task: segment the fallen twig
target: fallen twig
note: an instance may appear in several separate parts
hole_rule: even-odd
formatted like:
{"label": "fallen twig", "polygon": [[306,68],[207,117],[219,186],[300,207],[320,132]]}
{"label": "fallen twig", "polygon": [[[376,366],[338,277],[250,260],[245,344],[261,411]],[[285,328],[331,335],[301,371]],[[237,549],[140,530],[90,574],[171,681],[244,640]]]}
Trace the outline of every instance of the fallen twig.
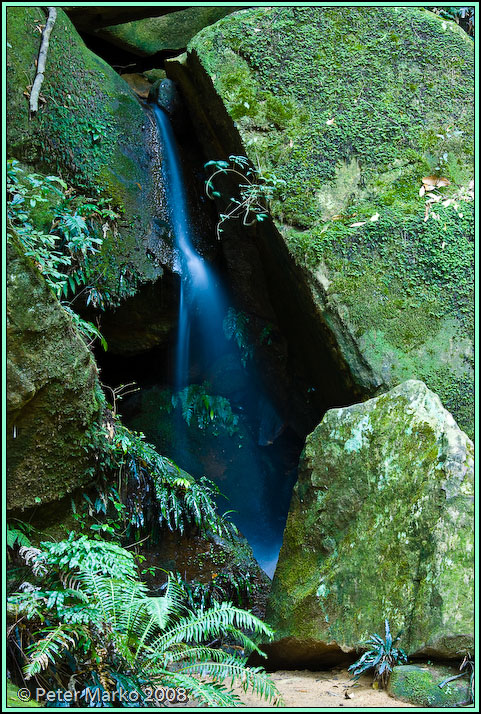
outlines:
{"label": "fallen twig", "polygon": [[38,105],[40,89],[43,82],[50,35],[57,17],[57,11],[55,7],[48,7],[48,16],[46,24],[43,31],[37,64],[37,71],[30,95],[29,106],[31,115],[35,114],[38,110]]}

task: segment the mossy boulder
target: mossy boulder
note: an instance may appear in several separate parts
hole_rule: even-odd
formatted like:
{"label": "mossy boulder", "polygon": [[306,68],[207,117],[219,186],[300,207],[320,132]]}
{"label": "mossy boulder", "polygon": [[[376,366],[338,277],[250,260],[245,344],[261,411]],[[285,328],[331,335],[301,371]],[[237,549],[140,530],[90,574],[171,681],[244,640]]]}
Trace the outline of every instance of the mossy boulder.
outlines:
{"label": "mossy boulder", "polygon": [[221,537],[212,533],[201,536],[197,533],[189,532],[182,534],[166,530],[161,533],[158,545],[151,545],[141,552],[144,557],[143,568],[148,572],[149,567],[155,568],[147,581],[152,590],[159,588],[159,581],[166,572],[179,572],[186,581],[200,583],[204,585],[223,588],[229,598],[242,597],[242,606],[253,610],[256,616],[264,617],[267,600],[271,584],[270,580],[258,564],[246,539],[231,527],[227,527],[225,534]]}
{"label": "mossy boulder", "polygon": [[[38,702],[32,699],[28,701],[22,701],[18,696],[18,692],[22,688],[7,680],[7,687],[6,702],[7,708],[14,708],[20,709],[36,707],[40,707],[43,705]],[[25,690],[23,688],[22,695]]]}
{"label": "mossy boulder", "polygon": [[457,676],[460,672],[451,667],[435,666],[431,665],[407,665],[394,667],[390,677],[387,692],[395,699],[411,703],[422,707],[443,708],[459,707],[470,703],[471,695],[470,690],[469,671],[461,678],[446,683],[443,687],[439,687],[444,681]]}
{"label": "mossy boulder", "polygon": [[57,499],[90,480],[89,470],[94,466],[93,454],[88,449],[87,429],[99,418],[103,400],[94,360],[68,315],[62,308],[32,261],[25,257],[19,241],[13,236],[7,243],[7,414],[8,482],[7,493],[7,509],[21,509]]}
{"label": "mossy boulder", "polygon": [[381,396],[350,407],[330,410],[305,443],[266,617],[276,630],[279,642],[271,647],[272,654],[288,662],[301,641],[309,649],[312,663],[330,659],[333,647],[339,652],[353,652],[388,619],[392,632],[404,631],[400,645],[409,655],[459,659],[459,651],[473,651],[473,445],[433,393],[420,381],[410,380]]}
{"label": "mossy boulder", "polygon": [[120,24],[112,24],[97,30],[95,34],[110,43],[137,56],[144,57],[153,55],[159,52],[185,49],[189,41],[204,27],[210,25],[226,15],[236,10],[236,7],[191,7],[157,17],[136,20]]}
{"label": "mossy boulder", "polygon": [[[306,288],[316,316],[311,331],[314,335],[322,329],[338,364],[344,366],[367,397],[412,378],[421,379],[438,394],[464,430],[473,436],[473,209],[471,181],[473,168],[473,42],[458,26],[420,8],[372,7],[270,7],[241,10],[202,30],[189,44],[186,55],[166,62],[167,74],[179,83],[208,156],[215,160],[243,152],[252,163],[286,181],[285,195],[272,202],[271,211],[276,231],[266,221],[258,226],[257,237],[267,267],[285,291],[295,295]],[[434,176],[450,182],[420,196],[423,179]],[[279,242],[286,245],[292,267],[287,268]]]}
{"label": "mossy boulder", "polygon": [[136,97],[126,82],[106,63],[87,48],[68,18],[60,8],[50,37],[45,74],[38,113],[33,118],[29,116],[28,95],[35,76],[41,36],[39,30],[45,22],[45,8],[23,6],[7,8],[7,139],[9,155],[42,172],[61,175],[72,185],[87,195],[101,194],[111,198],[114,206],[124,212],[116,235],[104,241],[102,270],[112,296],[122,297],[134,289],[138,281],[153,280],[162,273],[162,268],[147,256],[153,232],[152,221],[156,211],[151,175],[152,152],[149,146],[151,126]]}

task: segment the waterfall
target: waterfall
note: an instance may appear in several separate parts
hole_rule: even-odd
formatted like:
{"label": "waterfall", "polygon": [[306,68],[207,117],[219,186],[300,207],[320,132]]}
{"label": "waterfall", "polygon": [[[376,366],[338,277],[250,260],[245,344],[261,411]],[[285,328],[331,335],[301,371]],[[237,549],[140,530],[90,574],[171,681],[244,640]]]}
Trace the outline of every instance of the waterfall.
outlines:
{"label": "waterfall", "polygon": [[163,149],[163,161],[162,166],[169,213],[174,235],[175,247],[179,256],[181,279],[175,373],[175,384],[177,391],[188,384],[190,345],[193,322],[196,321],[203,338],[199,346],[203,363],[207,364],[223,347],[225,340],[222,328],[222,322],[225,309],[225,299],[213,270],[205,262],[194,248],[192,240],[193,234],[180,158],[174,134],[169,118],[159,106],[153,104],[153,110]]}
{"label": "waterfall", "polygon": [[[152,106],[162,147],[162,168],[170,221],[173,230],[178,269],[181,277],[177,339],[175,354],[174,390],[179,391],[193,382],[205,381],[223,358],[237,359],[239,371],[246,375],[235,347],[226,338],[223,328],[223,320],[227,312],[227,300],[214,269],[205,262],[194,247],[194,228],[190,219],[186,192],[180,157],[173,130],[167,114],[156,104]],[[264,439],[263,432],[271,421],[276,429],[275,415],[263,390],[261,380],[254,376],[255,370],[251,369],[245,380],[247,385],[237,403],[238,410],[260,422],[260,439],[257,443],[245,430],[240,438],[237,455],[224,464],[228,477],[224,479],[221,468],[219,488],[229,500],[228,507],[234,509],[233,520],[249,542],[259,563],[269,575],[273,574],[282,540],[282,534],[288,509],[292,479],[279,480],[280,469],[275,463],[265,466],[269,458],[262,444],[268,445],[275,428],[268,428]],[[181,415],[177,413],[169,454],[180,466],[189,470],[187,464],[196,458],[195,445],[190,444],[188,431]],[[222,446],[222,437],[218,435],[212,462],[214,468],[217,454],[221,460],[230,447]],[[223,499],[218,503],[223,511],[227,507]]]}

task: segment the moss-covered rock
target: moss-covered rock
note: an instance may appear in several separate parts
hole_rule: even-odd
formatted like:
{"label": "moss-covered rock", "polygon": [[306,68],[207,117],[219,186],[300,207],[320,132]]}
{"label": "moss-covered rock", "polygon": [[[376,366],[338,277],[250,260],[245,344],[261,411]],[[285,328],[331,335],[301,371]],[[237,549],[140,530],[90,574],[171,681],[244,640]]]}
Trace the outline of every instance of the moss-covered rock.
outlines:
{"label": "moss-covered rock", "polygon": [[[191,532],[182,534],[165,530],[161,533],[158,546],[151,546],[141,552],[144,557],[143,566],[146,571],[149,585],[154,589],[159,587],[159,582],[163,581],[161,569],[165,572],[179,572],[185,580],[223,588],[228,597],[236,599],[236,595],[243,599],[242,606],[253,610],[257,617],[264,617],[271,581],[257,563],[246,539],[232,529],[228,529],[223,537],[211,534],[203,536]],[[153,568],[151,578],[148,574],[149,568]],[[239,589],[236,594],[236,584]]]}
{"label": "moss-covered rock", "polygon": [[8,473],[7,507],[20,509],[58,499],[89,480],[89,470],[93,465],[93,455],[87,448],[86,430],[99,416],[103,399],[93,358],[72,323],[71,319],[61,306],[30,259],[26,258],[18,241],[14,238],[7,243],[7,427]]}
{"label": "moss-covered rock", "polygon": [[125,81],[105,62],[88,50],[67,16],[59,9],[50,39],[39,111],[35,117],[29,117],[28,95],[35,76],[35,66],[41,39],[39,30],[45,21],[45,10],[37,7],[9,7],[7,17],[7,138],[9,155],[40,171],[62,175],[74,186],[88,195],[100,192],[112,198],[115,206],[121,208],[124,214],[117,236],[110,237],[103,246],[104,263],[102,267],[112,295],[124,296],[127,283],[135,288],[136,281],[154,280],[163,271],[146,255],[152,233],[152,220],[156,210],[151,177],[151,157],[148,140],[150,125],[137,99]]}
{"label": "moss-covered rock", "polygon": [[188,8],[157,17],[142,19],[101,28],[95,34],[110,43],[135,55],[143,57],[153,55],[159,52],[184,49],[193,36],[199,32],[203,27],[208,26],[237,9],[236,7],[190,7]]}
{"label": "moss-covered rock", "polygon": [[[194,116],[200,139],[212,160],[241,152],[288,183],[283,197],[273,202],[271,215],[297,269],[290,290],[307,288],[317,313],[318,329],[330,333],[331,349],[338,362],[343,361],[366,396],[411,378],[420,378],[438,393],[464,430],[473,435],[473,207],[469,188],[473,164],[473,41],[456,25],[419,8],[322,7],[273,7],[244,9],[202,30],[190,43],[186,56],[166,63],[168,76],[178,81]],[[265,221],[257,235],[272,273],[276,273],[277,239]],[[451,183],[434,191],[439,197],[426,219],[426,202],[432,191],[420,196],[423,177],[446,177]],[[278,276],[288,290],[289,271],[283,267]]]}
{"label": "moss-covered rock", "polygon": [[[8,680],[7,681],[7,687],[6,702],[7,708],[15,708],[20,709],[36,707],[41,707],[42,705],[40,703],[30,699],[27,702],[19,698],[18,693],[21,688]],[[21,695],[25,692],[24,688]]]}
{"label": "moss-covered rock", "polygon": [[473,445],[442,405],[438,397],[420,381],[410,380],[377,398],[346,408],[330,410],[306,442],[295,487],[267,614],[280,642],[270,650],[289,662],[291,649],[307,641],[318,663],[329,657],[334,644],[339,652],[353,651],[388,619],[392,631],[405,630],[400,645],[411,655],[442,659],[459,657],[459,651],[473,649]]}
{"label": "moss-covered rock", "polygon": [[470,703],[471,696],[470,691],[469,672],[459,679],[447,683],[442,687],[438,686],[446,680],[459,675],[459,671],[449,667],[426,665],[419,666],[414,665],[395,666],[389,680],[388,692],[393,698],[423,707],[440,708],[458,707]]}

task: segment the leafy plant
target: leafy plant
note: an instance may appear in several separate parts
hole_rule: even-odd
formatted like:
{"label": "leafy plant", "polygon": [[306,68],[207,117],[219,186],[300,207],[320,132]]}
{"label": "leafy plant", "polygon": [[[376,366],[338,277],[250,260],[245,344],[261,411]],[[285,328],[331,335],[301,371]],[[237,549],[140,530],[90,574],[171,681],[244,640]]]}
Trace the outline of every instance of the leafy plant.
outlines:
{"label": "leafy plant", "polygon": [[215,427],[220,426],[224,427],[231,436],[237,431],[238,417],[233,412],[228,399],[224,397],[215,395],[211,395],[207,393],[208,385],[205,381],[202,385],[192,384],[172,396],[172,404],[174,408],[180,407],[183,418],[189,426],[194,419],[198,428],[203,429],[211,425]]}
{"label": "leafy plant", "polygon": [[234,308],[229,308],[226,316],[223,322],[223,329],[227,340],[233,339],[236,343],[240,351],[241,357],[241,361],[244,367],[246,366],[248,361],[252,359],[254,351],[250,338],[248,329],[249,321],[249,317],[244,312],[235,310]]}
{"label": "leafy plant", "polygon": [[211,160],[203,166],[211,172],[205,184],[206,195],[211,199],[220,198],[223,194],[214,186],[220,177],[234,178],[237,182],[238,196],[230,196],[225,212],[221,213],[216,228],[216,233],[218,240],[223,230],[222,225],[225,221],[233,219],[241,219],[244,226],[249,226],[262,221],[268,217],[268,205],[270,200],[286,186],[286,182],[276,177],[274,173],[253,168],[246,156],[229,155],[229,161],[219,160]]}
{"label": "leafy plant", "polygon": [[446,19],[455,21],[458,24],[466,31],[469,36],[474,36],[474,26],[475,8],[472,6],[428,6],[427,9]]}
{"label": "leafy plant", "polygon": [[211,581],[207,582],[191,581],[184,579],[180,573],[176,572],[170,575],[170,581],[175,582],[183,596],[183,600],[189,608],[204,608],[226,600],[233,601],[240,605],[246,602],[252,591],[253,587],[248,575],[245,573],[226,572],[214,573]]}
{"label": "leafy plant", "polygon": [[[117,214],[103,204],[106,199],[98,199],[97,203],[87,203],[74,195],[61,178],[25,172],[17,160],[9,160],[7,165],[8,215],[8,224],[18,237],[26,255],[32,259],[48,285],[58,299],[74,295],[78,298],[78,290],[83,286],[82,292],[87,292],[87,303],[103,306],[104,302],[98,287],[94,288],[89,282],[96,280],[90,264],[90,257],[99,252],[102,241],[87,223],[88,218],[94,215],[100,220],[104,220],[103,228],[104,236],[110,225],[114,225]],[[68,303],[62,302],[62,308],[69,314],[74,326],[89,343],[98,337],[105,350],[108,346],[96,326],[84,320],[73,311]]]}
{"label": "leafy plant", "polygon": [[[24,652],[23,676],[26,681],[31,679],[66,689],[73,681],[80,690],[80,700],[86,701],[97,693],[99,701],[111,701],[123,689],[134,693],[137,705],[159,706],[148,694],[157,686],[172,687],[184,695],[182,702],[192,697],[200,703],[212,706],[234,706],[240,701],[231,689],[237,680],[245,691],[251,689],[266,700],[279,702],[276,687],[262,668],[246,667],[246,658],[212,647],[220,636],[227,636],[248,652],[255,651],[262,654],[253,638],[271,639],[273,631],[250,613],[225,602],[195,612],[184,609],[178,586],[171,580],[163,597],[149,597],[146,586],[139,579],[131,553],[111,544],[75,538],[72,533],[68,540],[55,544],[42,543],[43,550],[25,554],[41,584],[10,596],[8,607],[17,624],[9,633],[22,629],[29,643]],[[49,623],[33,632],[27,622],[32,621]]]}
{"label": "leafy plant", "polygon": [[[224,523],[217,513],[214,498],[219,492],[215,484],[204,478],[196,480],[172,461],[158,453],[153,446],[146,441],[143,433],[131,431],[122,425],[119,420],[108,413],[103,425],[91,431],[90,448],[96,448],[99,455],[100,475],[105,484],[109,484],[91,506],[90,514],[103,512],[108,515],[109,502],[121,524],[121,531],[125,535],[136,529],[140,531],[149,525],[166,526],[171,530],[178,530],[182,533],[188,525],[196,527],[202,532],[209,531],[220,534],[224,532]],[[108,494],[112,492],[112,477],[115,473],[119,487],[112,502]]]}
{"label": "leafy plant", "polygon": [[15,518],[15,524],[7,523],[6,530],[7,546],[12,549],[16,547],[29,546],[31,545],[30,538],[33,528],[28,524]]}
{"label": "leafy plant", "polygon": [[371,648],[347,669],[353,673],[353,678],[357,679],[365,672],[373,669],[375,681],[379,681],[380,685],[385,688],[390,675],[394,666],[407,661],[407,656],[403,650],[394,646],[400,639],[402,631],[394,639],[390,632],[388,620],[386,618],[385,623],[385,637],[384,641],[378,634],[373,634],[364,644]]}
{"label": "leafy plant", "polygon": [[[58,298],[67,296],[69,292],[75,293],[78,287],[86,283],[87,259],[88,254],[97,252],[103,240],[90,233],[85,220],[69,202],[68,187],[60,177],[25,173],[17,160],[9,160],[7,170],[7,189],[9,194],[8,215],[10,225],[14,228],[25,249],[25,254],[32,258],[48,284]],[[39,204],[49,203],[53,217],[49,233],[39,229],[38,224],[47,220],[47,215],[36,217],[34,211]]]}

